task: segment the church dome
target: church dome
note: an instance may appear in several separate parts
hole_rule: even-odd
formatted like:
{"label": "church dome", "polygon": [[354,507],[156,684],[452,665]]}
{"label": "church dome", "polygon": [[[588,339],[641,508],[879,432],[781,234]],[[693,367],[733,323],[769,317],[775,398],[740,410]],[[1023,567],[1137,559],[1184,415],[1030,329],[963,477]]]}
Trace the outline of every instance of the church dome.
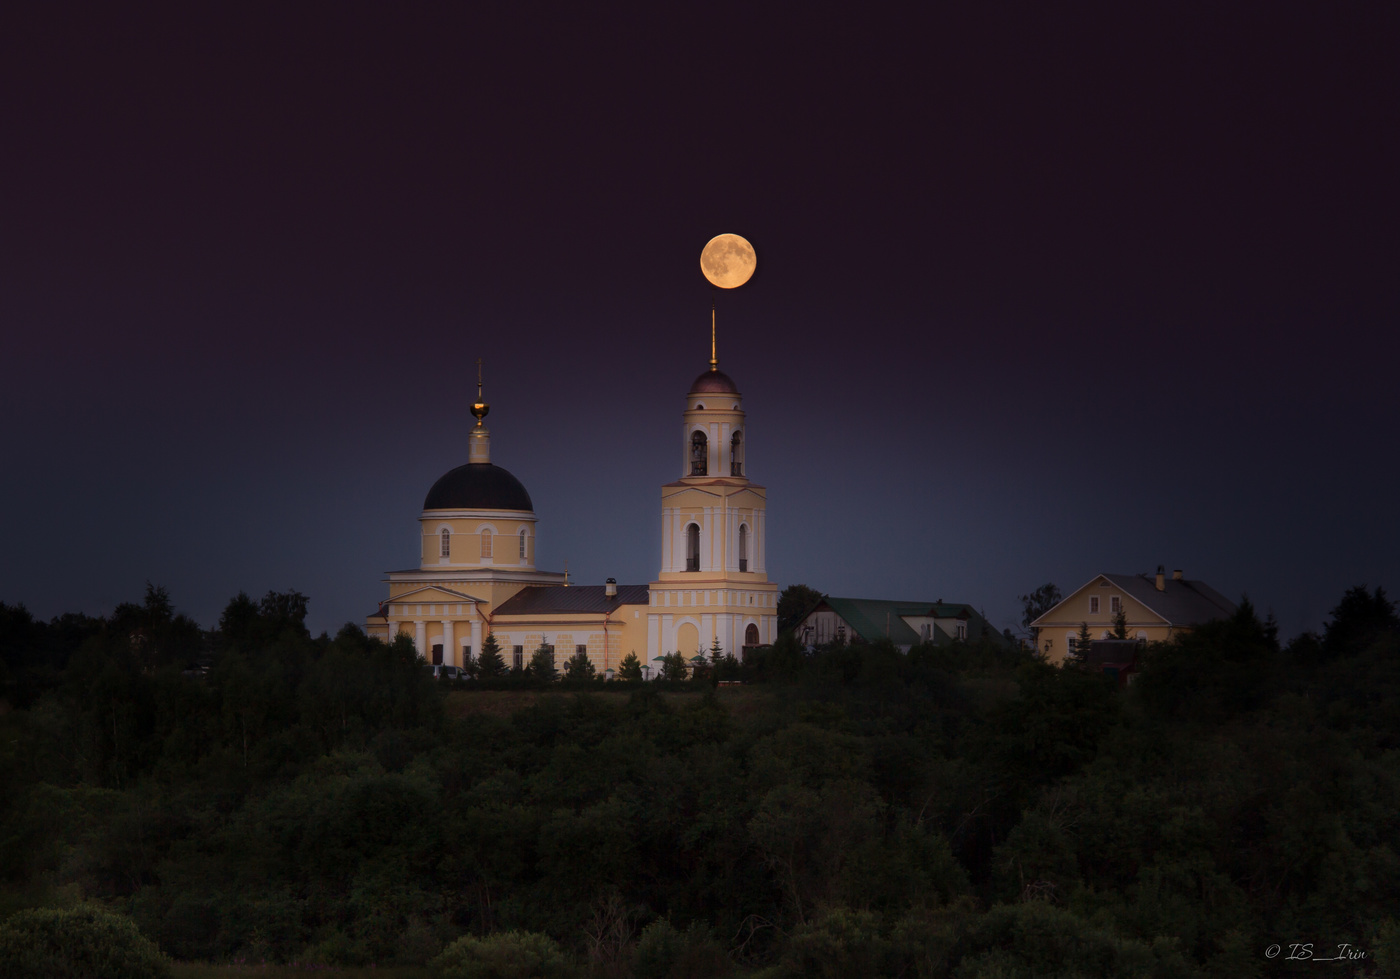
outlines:
{"label": "church dome", "polygon": [[705,371],[696,379],[688,393],[693,395],[698,394],[725,393],[738,394],[738,389],[733,380],[727,374],[715,369]]}
{"label": "church dome", "polygon": [[468,463],[451,470],[438,479],[428,493],[423,506],[425,510],[441,509],[464,510],[514,510],[534,512],[530,496],[521,482],[507,470],[489,463]]}

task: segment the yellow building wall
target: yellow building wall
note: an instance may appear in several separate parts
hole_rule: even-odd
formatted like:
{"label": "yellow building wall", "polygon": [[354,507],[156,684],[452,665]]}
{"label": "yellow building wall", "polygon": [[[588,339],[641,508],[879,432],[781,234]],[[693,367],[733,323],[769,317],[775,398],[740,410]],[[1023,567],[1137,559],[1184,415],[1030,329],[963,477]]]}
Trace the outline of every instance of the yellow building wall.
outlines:
{"label": "yellow building wall", "polygon": [[[1188,630],[1180,626],[1172,626],[1142,603],[1111,583],[1104,587],[1101,579],[1096,579],[1072,594],[1038,624],[1038,653],[1053,665],[1063,665],[1068,653],[1068,638],[1071,633],[1077,638],[1082,625],[1087,624],[1092,639],[1113,638],[1116,621],[1111,599],[1116,596],[1122,600],[1126,614],[1128,639],[1142,638],[1149,642],[1165,641]],[[1090,596],[1099,597],[1099,610],[1095,613],[1090,611]]]}

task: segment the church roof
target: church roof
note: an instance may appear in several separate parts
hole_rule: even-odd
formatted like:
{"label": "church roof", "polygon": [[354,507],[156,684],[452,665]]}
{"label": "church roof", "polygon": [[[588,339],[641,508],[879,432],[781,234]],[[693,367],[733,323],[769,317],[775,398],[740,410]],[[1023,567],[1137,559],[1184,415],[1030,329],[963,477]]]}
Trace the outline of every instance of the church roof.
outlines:
{"label": "church roof", "polygon": [[506,469],[489,463],[468,463],[451,470],[438,479],[429,491],[423,505],[424,510],[439,509],[516,510],[534,512],[530,496],[521,482]]}
{"label": "church roof", "polygon": [[605,593],[606,585],[564,586],[530,586],[523,589],[497,607],[493,615],[521,615],[575,613],[588,613],[601,614],[614,612],[621,605],[649,605],[649,589],[647,585],[618,585],[616,597],[608,597]]}
{"label": "church roof", "polygon": [[721,393],[738,393],[738,389],[734,381],[724,372],[715,369],[706,371],[699,376],[692,385],[689,394]]}

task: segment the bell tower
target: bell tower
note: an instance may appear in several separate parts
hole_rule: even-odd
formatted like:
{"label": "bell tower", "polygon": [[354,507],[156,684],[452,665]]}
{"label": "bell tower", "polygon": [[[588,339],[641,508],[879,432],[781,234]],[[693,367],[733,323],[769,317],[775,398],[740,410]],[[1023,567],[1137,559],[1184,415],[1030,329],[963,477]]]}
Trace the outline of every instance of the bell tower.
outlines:
{"label": "bell tower", "polygon": [[716,637],[723,652],[739,657],[744,646],[771,643],[776,637],[777,586],[768,581],[766,571],[766,489],[750,481],[746,449],[748,430],[740,392],[732,379],[718,369],[712,325],[712,355],[709,369],[696,378],[688,392],[682,417],[680,477],[662,487],[662,562],[657,580],[650,585],[651,605],[648,615],[648,659],[678,651],[688,659],[702,651],[708,658]]}

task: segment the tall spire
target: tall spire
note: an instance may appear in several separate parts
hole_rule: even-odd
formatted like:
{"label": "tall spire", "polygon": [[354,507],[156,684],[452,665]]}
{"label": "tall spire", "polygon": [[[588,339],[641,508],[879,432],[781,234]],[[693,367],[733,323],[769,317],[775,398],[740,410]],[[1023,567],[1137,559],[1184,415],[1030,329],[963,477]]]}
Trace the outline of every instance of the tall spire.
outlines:
{"label": "tall spire", "polygon": [[477,423],[469,433],[469,463],[485,464],[490,462],[489,431],[484,425],[484,418],[489,412],[489,405],[484,402],[482,387],[482,361],[478,358],[478,395],[470,410],[477,419]]}
{"label": "tall spire", "polygon": [[717,372],[716,336],[715,319],[715,302],[712,295],[712,325],[710,369]]}
{"label": "tall spire", "polygon": [[477,419],[477,428],[482,428],[484,424],[484,418],[489,412],[489,405],[484,402],[482,390],[483,389],[482,374],[482,360],[478,357],[478,394],[476,402],[472,405],[471,412]]}

